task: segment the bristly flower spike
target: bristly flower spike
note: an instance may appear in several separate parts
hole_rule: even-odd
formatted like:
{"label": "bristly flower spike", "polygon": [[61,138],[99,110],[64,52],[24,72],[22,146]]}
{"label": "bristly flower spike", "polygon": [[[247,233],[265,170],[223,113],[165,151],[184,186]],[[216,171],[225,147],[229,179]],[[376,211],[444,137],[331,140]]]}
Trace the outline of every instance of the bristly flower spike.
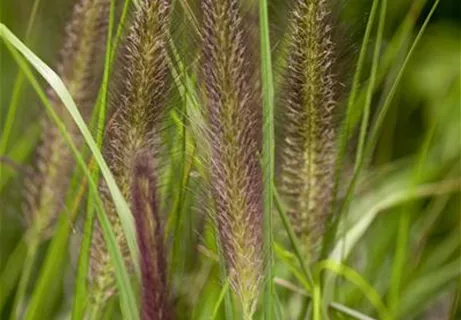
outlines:
{"label": "bristly flower spike", "polygon": [[[88,119],[97,94],[102,74],[109,0],[79,0],[74,7],[71,20],[66,29],[66,38],[60,53],[60,61],[57,67],[57,71],[71,94],[84,118]],[[70,150],[51,119],[45,118],[41,142],[37,150],[37,169],[31,180],[26,180],[25,184],[27,203],[26,214],[32,229],[42,237],[47,237],[57,216],[62,209],[73,166],[73,160]],[[64,106],[53,90],[49,89],[48,96],[53,107],[65,124],[67,129],[75,140],[79,141],[76,125]]]}
{"label": "bristly flower spike", "polygon": [[203,85],[203,97],[208,119],[208,131],[207,136],[211,150],[209,162],[211,173],[211,192],[215,205],[215,216],[220,237],[220,241],[232,287],[242,302],[243,314],[246,319],[251,318],[255,310],[263,273],[262,212],[262,173],[259,161],[261,153],[261,136],[262,120],[258,79],[251,56],[247,29],[245,28],[240,5],[238,0],[202,0],[202,10],[204,15],[202,48],[203,60],[201,73]]}
{"label": "bristly flower spike", "polygon": [[291,19],[291,34],[287,69],[285,76],[286,85],[282,111],[284,140],[281,149],[280,190],[286,201],[294,228],[302,243],[309,261],[314,261],[318,255],[320,242],[331,207],[334,178],[336,127],[335,126],[335,114],[337,110],[338,92],[338,82],[334,69],[335,63],[335,44],[332,37],[331,10],[327,0],[297,0]]}
{"label": "bristly flower spike", "polygon": [[[166,104],[165,97],[168,92],[167,81],[168,70],[167,59],[167,48],[170,18],[170,0],[141,0],[137,8],[123,48],[125,57],[120,61],[121,67],[119,73],[122,78],[122,83],[111,102],[116,107],[114,115],[109,124],[107,130],[104,153],[106,160],[123,195],[131,204],[131,188],[133,184],[133,167],[136,154],[141,150],[150,150],[154,158],[159,148],[159,133],[162,128]],[[114,272],[114,267],[108,253],[100,227],[96,224],[93,238],[91,275],[93,302],[96,306],[103,306],[109,297],[116,292]],[[106,212],[112,224],[113,229],[129,270],[133,269],[127,242],[112,199],[104,183],[100,187]]]}

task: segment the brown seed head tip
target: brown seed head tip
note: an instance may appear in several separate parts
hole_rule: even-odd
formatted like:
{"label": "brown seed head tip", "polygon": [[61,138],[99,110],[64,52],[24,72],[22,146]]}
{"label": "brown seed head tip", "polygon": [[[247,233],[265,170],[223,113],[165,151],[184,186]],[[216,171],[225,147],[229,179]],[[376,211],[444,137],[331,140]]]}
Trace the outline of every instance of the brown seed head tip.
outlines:
{"label": "brown seed head tip", "polygon": [[167,275],[166,277],[167,268],[162,223],[159,216],[156,195],[156,181],[152,164],[152,158],[148,152],[143,152],[136,155],[134,162],[133,169],[134,175],[132,189],[133,214],[135,218],[139,249],[140,249],[142,293],[142,306],[141,311],[143,320],[150,320],[173,319],[173,314],[168,294]]}

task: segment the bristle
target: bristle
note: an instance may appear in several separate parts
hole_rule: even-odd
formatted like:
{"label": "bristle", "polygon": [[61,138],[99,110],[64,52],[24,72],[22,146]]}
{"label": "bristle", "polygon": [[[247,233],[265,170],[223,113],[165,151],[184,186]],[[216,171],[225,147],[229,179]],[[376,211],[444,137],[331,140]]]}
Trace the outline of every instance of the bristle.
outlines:
{"label": "bristle", "polygon": [[136,156],[134,161],[133,180],[131,191],[132,197],[132,208],[135,219],[140,255],[142,293],[141,314],[143,320],[163,320],[172,319],[173,315],[168,296],[167,275],[166,277],[167,267],[164,245],[164,239],[162,223],[160,219],[156,194],[156,180],[153,169],[152,162],[152,155],[148,152],[141,153]]}
{"label": "bristle", "polygon": [[245,317],[251,317],[254,311],[263,272],[262,241],[262,174],[259,162],[261,150],[261,133],[262,121],[260,107],[260,94],[250,55],[250,51],[247,46],[248,34],[243,26],[241,10],[238,0],[224,0],[220,1],[202,0],[202,10],[204,15],[202,48],[203,52],[202,75],[204,86],[204,102],[207,108],[209,127],[208,137],[211,148],[210,162],[211,176],[211,189],[215,204],[217,224],[232,286],[241,299]]}
{"label": "bristle", "polygon": [[[170,17],[170,1],[150,0],[142,0],[136,10],[132,24],[129,30],[124,48],[125,55],[120,73],[123,80],[123,84],[120,90],[111,103],[116,106],[116,111],[107,130],[105,146],[105,158],[124,197],[130,203],[131,199],[132,171],[135,154],[141,150],[151,150],[154,157],[158,147],[159,134],[165,113],[165,96],[168,90],[167,85],[167,53],[166,49]],[[95,304],[102,304],[115,292],[114,267],[111,262],[99,227],[96,223],[92,252],[92,290]],[[128,247],[112,198],[103,183],[101,187],[101,192],[106,212],[110,220],[129,271],[132,269]]]}
{"label": "bristle", "polygon": [[285,77],[286,85],[283,112],[284,139],[282,147],[282,162],[280,176],[280,189],[286,200],[295,230],[300,238],[310,261],[315,260],[318,250],[319,243],[324,231],[325,223],[331,208],[334,168],[336,131],[334,117],[337,107],[337,78],[334,70],[336,49],[332,37],[332,27],[329,23],[331,11],[327,0],[297,0],[292,17],[292,34],[290,40],[288,65]]}
{"label": "bristle", "polygon": [[[57,70],[59,75],[63,80],[83,116],[87,119],[96,97],[98,86],[102,73],[102,59],[105,46],[106,22],[106,15],[109,5],[109,0],[81,0],[74,6],[72,18],[67,28],[65,41],[60,54],[60,60]],[[27,205],[25,211],[31,227],[43,237],[47,237],[55,219],[63,207],[65,195],[73,169],[73,160],[70,150],[51,119],[45,118],[41,142],[36,153],[37,158],[36,173],[32,178],[25,181]],[[48,97],[55,111],[61,118],[75,141],[79,142],[76,126],[62,103],[53,91],[49,88]]]}

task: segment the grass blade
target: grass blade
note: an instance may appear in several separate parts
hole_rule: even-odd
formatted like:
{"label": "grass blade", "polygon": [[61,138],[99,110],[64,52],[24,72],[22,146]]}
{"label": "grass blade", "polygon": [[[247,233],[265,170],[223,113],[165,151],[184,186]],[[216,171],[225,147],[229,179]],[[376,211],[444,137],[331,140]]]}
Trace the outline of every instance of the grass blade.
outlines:
{"label": "grass blade", "polygon": [[[24,80],[24,75],[20,72],[17,77],[14,84],[13,89],[11,100],[9,105],[7,109],[8,110],[4,126],[3,125],[2,135],[0,139],[0,155],[4,155],[6,153],[8,141],[11,132],[17,109],[20,97],[22,87]],[[32,7],[26,32],[25,39],[26,44],[29,40],[32,29],[40,3],[40,0],[35,0]]]}
{"label": "grass blade", "polygon": [[356,160],[354,168],[354,174],[359,174],[355,172],[361,167],[361,163],[363,160],[363,156],[366,134],[367,136],[368,124],[370,115],[372,98],[375,87],[379,61],[384,30],[385,20],[387,9],[387,0],[381,0],[381,6],[375,45],[374,48],[369,82],[367,88],[365,102],[360,130],[358,146],[356,154]]}
{"label": "grass blade", "polygon": [[27,254],[27,246],[24,239],[21,239],[18,244],[14,250],[9,256],[4,269],[1,274],[0,279],[0,287],[2,288],[0,291],[0,314],[10,294],[13,290],[20,275],[21,269],[17,266],[23,264]]}
{"label": "grass blade", "polygon": [[264,298],[263,302],[264,306],[264,319],[272,320],[273,295],[274,291],[273,286],[273,252],[272,245],[273,241],[272,236],[273,188],[274,172],[274,90],[272,70],[271,51],[269,34],[268,7],[267,0],[259,0],[259,7],[261,61],[263,108],[263,177],[264,209],[264,242],[266,258],[265,269],[266,267]]}

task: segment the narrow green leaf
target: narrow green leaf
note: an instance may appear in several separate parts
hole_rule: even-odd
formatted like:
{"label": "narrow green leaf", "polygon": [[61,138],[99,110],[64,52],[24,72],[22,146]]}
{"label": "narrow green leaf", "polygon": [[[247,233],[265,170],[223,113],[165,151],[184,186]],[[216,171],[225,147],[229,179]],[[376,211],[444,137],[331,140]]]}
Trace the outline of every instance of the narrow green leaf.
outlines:
{"label": "narrow green leaf", "polygon": [[303,256],[299,242],[293,229],[291,223],[287,214],[282,205],[281,200],[274,186],[274,198],[276,207],[283,224],[287,233],[292,246],[294,250],[299,263],[306,280],[312,288],[313,284],[313,278],[305,262],[305,258]]}
{"label": "narrow green leaf", "polygon": [[223,300],[224,300],[224,298],[228,292],[230,283],[228,279],[227,279],[223,286],[215,305],[213,311],[212,320],[216,319],[218,313]]}
{"label": "narrow green leaf", "polygon": [[264,319],[272,319],[273,309],[273,272],[272,225],[273,195],[274,155],[274,90],[272,70],[270,39],[269,35],[268,6],[267,0],[259,0],[259,7],[261,63],[263,98],[263,153],[262,157],[264,186],[263,184],[264,200],[264,242],[266,258],[266,263],[265,268],[266,272],[265,276],[264,305]]}
{"label": "narrow green leaf", "polygon": [[[17,76],[14,84],[11,98],[10,103],[7,109],[7,114],[6,118],[5,123],[2,128],[2,134],[0,140],[0,155],[4,155],[6,153],[8,141],[13,125],[15,118],[16,113],[24,80],[24,76],[20,71]],[[40,0],[34,0],[34,1],[28,21],[25,38],[26,43],[29,41],[32,29],[34,24],[38,9],[40,5]]]}
{"label": "narrow green leaf", "polygon": [[3,308],[15,286],[18,279],[19,279],[21,270],[18,266],[22,265],[26,257],[27,251],[27,246],[24,239],[21,239],[18,243],[13,251],[9,256],[4,269],[1,274],[0,279],[0,315]]}
{"label": "narrow green leaf", "polygon": [[365,102],[360,130],[359,139],[356,155],[354,169],[354,174],[358,174],[357,170],[361,167],[361,163],[363,162],[363,156],[365,141],[368,130],[368,124],[370,115],[372,98],[375,87],[380,55],[381,51],[381,45],[383,37],[384,31],[385,20],[387,9],[387,0],[381,0],[381,4],[380,13],[376,38],[373,54],[370,77],[366,93]]}

